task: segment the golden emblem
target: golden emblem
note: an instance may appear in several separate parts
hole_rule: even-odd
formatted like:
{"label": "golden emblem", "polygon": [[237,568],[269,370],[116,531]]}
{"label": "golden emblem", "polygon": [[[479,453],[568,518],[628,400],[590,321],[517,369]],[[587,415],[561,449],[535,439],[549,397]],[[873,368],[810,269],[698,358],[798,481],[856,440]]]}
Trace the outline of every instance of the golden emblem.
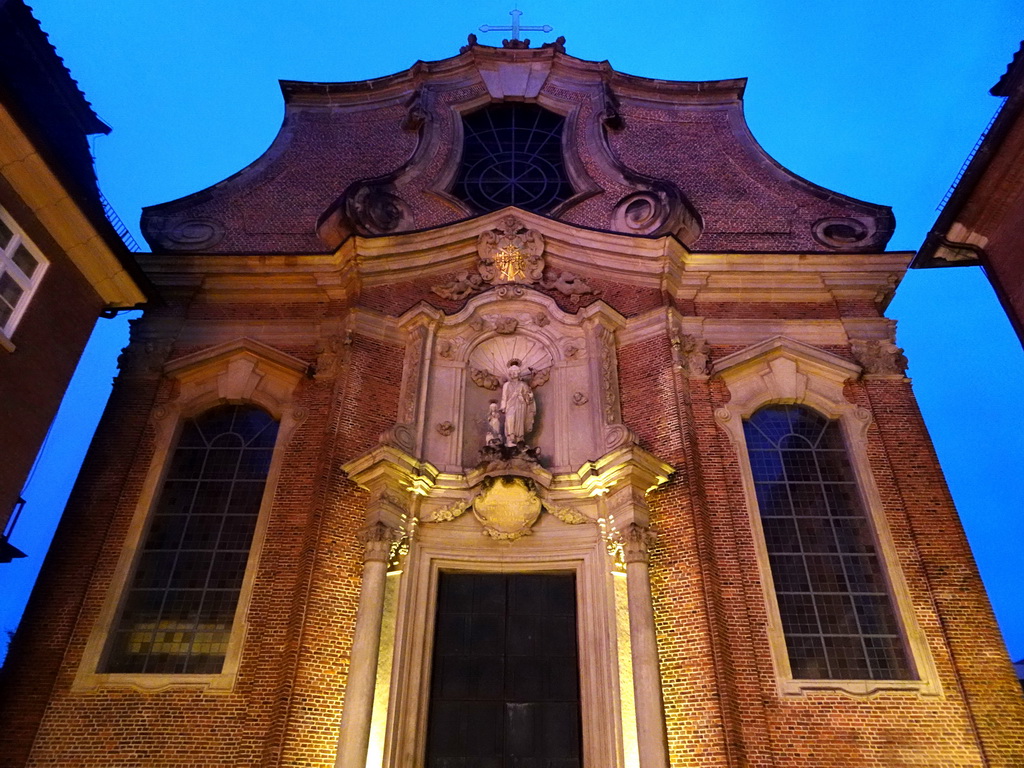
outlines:
{"label": "golden emblem", "polygon": [[502,279],[510,282],[526,277],[527,258],[514,244],[509,244],[495,254],[493,260],[495,265],[498,269]]}

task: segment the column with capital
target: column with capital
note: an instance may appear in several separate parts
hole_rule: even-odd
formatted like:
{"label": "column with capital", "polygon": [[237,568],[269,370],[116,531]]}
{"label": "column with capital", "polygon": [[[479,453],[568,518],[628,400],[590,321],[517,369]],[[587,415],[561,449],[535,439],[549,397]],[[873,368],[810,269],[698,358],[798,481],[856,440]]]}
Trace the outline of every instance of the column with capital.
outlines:
{"label": "column with capital", "polygon": [[387,574],[392,545],[398,537],[397,530],[381,522],[376,522],[363,530],[359,536],[364,548],[364,561],[362,581],[349,667],[336,763],[337,768],[364,768],[367,759],[385,596]]}
{"label": "column with capital", "polygon": [[654,535],[649,528],[632,522],[620,530],[626,573],[628,606],[639,760],[641,768],[668,768],[669,764],[656,633],[649,573],[649,549],[654,540]]}

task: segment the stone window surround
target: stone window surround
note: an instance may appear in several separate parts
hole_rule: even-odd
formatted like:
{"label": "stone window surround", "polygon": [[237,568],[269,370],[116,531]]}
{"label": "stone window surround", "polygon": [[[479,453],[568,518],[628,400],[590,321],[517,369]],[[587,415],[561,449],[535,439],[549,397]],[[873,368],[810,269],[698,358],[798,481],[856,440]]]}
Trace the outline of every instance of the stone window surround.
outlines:
{"label": "stone window surround", "polygon": [[[308,364],[264,344],[248,339],[239,339],[168,362],[163,369],[167,377],[178,380],[181,394],[166,405],[156,407],[152,415],[155,427],[154,452],[125,541],[98,618],[91,632],[72,688],[76,691],[87,691],[109,686],[122,686],[144,691],[156,691],[176,687],[196,687],[212,692],[229,692],[233,687],[238,670],[247,623],[246,618],[277,484],[281,473],[285,448],[305,413],[292,405],[294,389],[306,372]],[[122,601],[135,568],[138,552],[184,421],[217,405],[241,402],[261,407],[279,422],[278,433],[222,671],[218,674],[128,673],[100,673],[110,633],[115,629]]]}
{"label": "stone window surround", "polygon": [[[0,273],[11,272],[23,292],[6,324],[0,327],[0,347],[12,353],[15,349],[11,338],[40,284],[47,269],[49,262],[13,218],[4,208],[0,206],[0,218],[13,234],[11,241],[0,252]],[[25,276],[12,261],[12,256],[19,246],[25,246],[37,261],[37,267],[31,277]]]}
{"label": "stone window surround", "polygon": [[[882,691],[908,691],[926,695],[941,695],[941,686],[925,636],[915,616],[910,594],[901,569],[867,453],[868,431],[873,417],[870,412],[847,401],[843,393],[844,382],[860,377],[862,367],[804,343],[779,335],[723,358],[714,365],[714,375],[725,383],[732,397],[728,403],[715,411],[715,419],[736,448],[767,610],[768,634],[779,693],[785,696],[801,695],[810,690],[830,690],[858,696],[869,696]],[[746,448],[743,421],[764,405],[777,403],[800,404],[810,408],[839,423],[863,503],[875,536],[883,570],[886,574],[912,668],[918,678],[913,680],[819,680],[793,679],[756,498],[755,486]]]}

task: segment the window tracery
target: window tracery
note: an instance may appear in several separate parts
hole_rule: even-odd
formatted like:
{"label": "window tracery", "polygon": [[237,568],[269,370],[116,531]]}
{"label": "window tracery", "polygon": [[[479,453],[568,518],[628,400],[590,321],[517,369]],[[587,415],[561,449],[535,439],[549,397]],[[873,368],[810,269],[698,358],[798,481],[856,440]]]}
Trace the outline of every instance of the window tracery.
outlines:
{"label": "window tracery", "polygon": [[160,493],[108,650],[104,670],[110,673],[219,674],[223,666],[278,430],[278,422],[259,408],[241,405],[215,407],[185,422]]}
{"label": "window tracery", "polygon": [[452,193],[482,212],[489,212],[507,206],[514,206],[534,212],[545,212],[569,198],[574,191],[568,177],[562,153],[564,118],[534,104],[512,103],[495,103],[463,117],[464,138],[461,166]]}
{"label": "window tracery", "polygon": [[762,527],[793,677],[803,679],[909,679],[913,676],[869,521],[863,507],[838,424],[808,408],[795,405],[770,405],[760,409],[744,422],[744,431]]}

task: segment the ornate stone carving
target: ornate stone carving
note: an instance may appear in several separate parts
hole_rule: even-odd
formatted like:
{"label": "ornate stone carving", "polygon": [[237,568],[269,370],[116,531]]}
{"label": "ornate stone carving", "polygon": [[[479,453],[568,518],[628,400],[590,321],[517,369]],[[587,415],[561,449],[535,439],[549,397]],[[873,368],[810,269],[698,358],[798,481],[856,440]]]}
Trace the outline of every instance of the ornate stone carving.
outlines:
{"label": "ornate stone carving", "polygon": [[425,124],[428,119],[429,115],[424,94],[422,90],[417,90],[412,96],[409,101],[407,114],[402,126],[402,130],[413,131],[417,131]]}
{"label": "ornate stone carving", "polygon": [[563,349],[564,354],[567,359],[576,359],[583,351],[582,345],[574,341],[566,343]]}
{"label": "ornate stone carving", "polygon": [[618,230],[638,234],[650,234],[659,230],[666,222],[670,214],[668,201],[653,191],[644,191],[629,195],[620,200],[613,213],[613,223]]}
{"label": "ornate stone carving", "polygon": [[508,284],[505,285],[500,285],[495,288],[495,295],[500,299],[514,299],[523,297],[527,291],[522,285]]}
{"label": "ornate stone carving", "polygon": [[456,272],[455,280],[442,285],[432,286],[431,291],[442,298],[456,301],[460,301],[486,288],[485,284],[479,275],[465,271]]}
{"label": "ornate stone carving", "polygon": [[903,350],[890,340],[853,340],[851,344],[854,355],[863,367],[866,374],[877,375],[904,375],[908,362]]}
{"label": "ornate stone carving", "polygon": [[473,501],[473,514],[483,526],[485,533],[495,539],[512,541],[531,533],[531,528],[541,513],[543,506],[532,481],[521,477],[506,477],[487,478],[484,482],[482,490]]}
{"label": "ornate stone carving", "polygon": [[529,377],[530,372],[523,372],[517,360],[510,360],[507,372],[507,378],[502,387],[502,396],[500,408],[504,415],[503,426],[506,446],[511,447],[526,442],[528,435],[533,429],[536,416],[536,403]]}
{"label": "ornate stone carving", "polygon": [[[483,233],[479,236],[477,246],[478,258],[476,275],[468,270],[457,273],[454,280],[445,284],[432,287],[432,291],[443,298],[459,300],[492,287],[531,285],[542,280],[545,268],[543,254],[545,246],[541,233],[527,229],[516,217],[508,216],[501,220],[498,228]],[[499,297],[508,298],[523,295],[521,286],[517,291],[499,291]]]}
{"label": "ornate stone carving", "polygon": [[565,507],[560,507],[549,502],[545,501],[543,504],[545,510],[557,519],[566,524],[573,525],[577,525],[592,522],[591,518],[576,510]]}
{"label": "ornate stone carving", "polygon": [[512,541],[530,533],[532,527],[544,510],[565,524],[577,525],[597,522],[578,510],[541,499],[537,488],[532,480],[518,476],[493,476],[485,479],[472,499],[456,501],[425,516],[423,521],[437,523],[448,522],[458,519],[468,510],[472,510],[474,517],[483,525],[485,534],[495,539]]}
{"label": "ornate stone carving", "polygon": [[868,245],[874,233],[874,220],[866,217],[861,218],[845,217],[829,217],[815,221],[811,228],[812,236],[820,243],[828,247],[840,250],[856,250]]}
{"label": "ornate stone carving", "polygon": [[543,254],[545,246],[543,236],[538,232],[529,229],[513,216],[507,216],[501,220],[499,228],[481,234],[478,239],[478,270],[483,280],[492,285],[507,283],[534,284],[543,277],[545,265]]}
{"label": "ornate stone carving", "polygon": [[624,561],[628,563],[633,562],[648,562],[650,550],[656,542],[657,537],[650,529],[634,523],[627,526],[620,531],[623,548]]}
{"label": "ornate stone carving", "polygon": [[550,319],[547,314],[543,312],[535,313],[534,321],[537,326],[542,328],[546,326],[550,323]]}
{"label": "ornate stone carving", "polygon": [[873,298],[874,303],[878,305],[886,305],[892,298],[900,281],[899,275],[893,274],[889,274],[886,278],[884,285],[880,286]]}
{"label": "ornate stone carving", "polygon": [[212,248],[222,241],[226,233],[226,228],[223,222],[210,217],[203,217],[180,219],[155,216],[149,220],[149,235],[155,238],[159,247],[177,250],[199,251]]}
{"label": "ornate stone carving", "polygon": [[446,359],[453,359],[457,351],[462,344],[462,340],[458,338],[452,339],[442,339],[438,341],[437,348],[439,357]]}
{"label": "ornate stone carving", "polygon": [[160,375],[173,344],[170,340],[152,341],[134,341],[123,349],[117,360],[118,371],[127,376],[156,377]]}
{"label": "ornate stone carving", "polygon": [[572,273],[563,271],[561,272],[549,269],[546,273],[546,277],[541,281],[540,286],[548,290],[555,290],[568,297],[574,302],[578,302],[583,296],[600,294],[597,290],[591,287],[586,281]]}
{"label": "ornate stone carving", "polygon": [[573,396],[573,401],[574,405],[579,406],[585,405],[589,402],[589,398],[583,392],[577,391]]}
{"label": "ornate stone carving", "polygon": [[331,335],[317,343],[317,359],[313,369],[315,379],[321,379],[330,378],[336,375],[341,354],[344,347],[351,344],[351,331],[344,338],[339,335]]}
{"label": "ornate stone carving", "polygon": [[358,233],[371,235],[384,234],[412,228],[413,224],[411,211],[404,201],[396,195],[390,185],[375,183],[365,183],[353,188],[346,196],[345,205],[346,216]]}
{"label": "ornate stone carving", "polygon": [[427,332],[426,328],[421,326],[414,329],[408,342],[404,369],[405,373],[402,385],[402,400],[401,409],[402,419],[406,424],[415,422],[417,396],[422,365],[423,346]]}
{"label": "ornate stone carving", "polygon": [[446,507],[433,511],[426,519],[427,522],[447,522],[456,519],[466,512],[471,505],[473,501],[459,501]]}
{"label": "ornate stone carving", "polygon": [[515,333],[519,325],[518,320],[514,317],[501,316],[494,319],[494,326],[497,333],[504,335],[510,335]]}
{"label": "ornate stone carving", "polygon": [[499,389],[501,385],[501,380],[496,376],[487,371],[478,369],[470,366],[470,378],[476,385],[484,389],[493,391]]}
{"label": "ornate stone carving", "polygon": [[[493,418],[496,406],[501,415],[501,431],[504,435],[503,444],[509,448],[526,444],[526,439],[533,428],[536,415],[536,406],[533,389],[543,386],[550,378],[550,366],[538,371],[528,367],[524,369],[519,359],[514,358],[508,361],[505,380],[501,380],[491,372],[470,367],[470,378],[476,385],[488,390],[495,391],[500,386],[502,391],[500,403],[492,402],[489,409],[488,422]],[[498,431],[489,428],[488,434]]]}
{"label": "ornate stone carving", "polygon": [[415,444],[415,434],[411,425],[403,423],[397,423],[380,435],[379,440],[381,444],[393,446],[407,452],[413,451]]}
{"label": "ornate stone carving", "polygon": [[451,435],[455,431],[455,427],[453,423],[449,421],[439,423],[436,427],[439,434],[446,437]]}
{"label": "ornate stone carving", "polygon": [[358,540],[364,547],[364,561],[374,561],[389,562],[393,543],[399,538],[398,532],[391,527],[381,522],[377,522],[361,530],[357,536]]}
{"label": "ornate stone carving", "polygon": [[709,372],[709,364],[710,348],[705,340],[697,336],[679,333],[672,337],[672,351],[674,364],[691,376],[706,376]]}
{"label": "ornate stone carving", "polygon": [[608,83],[602,83],[602,95],[603,107],[600,118],[603,123],[609,130],[616,131],[622,130],[625,126],[624,121],[619,110],[619,105],[618,100]]}
{"label": "ornate stone carving", "polygon": [[605,423],[615,423],[618,412],[618,397],[617,376],[615,360],[614,333],[603,327],[599,332],[598,339],[600,345],[601,377],[603,400],[603,411]]}

